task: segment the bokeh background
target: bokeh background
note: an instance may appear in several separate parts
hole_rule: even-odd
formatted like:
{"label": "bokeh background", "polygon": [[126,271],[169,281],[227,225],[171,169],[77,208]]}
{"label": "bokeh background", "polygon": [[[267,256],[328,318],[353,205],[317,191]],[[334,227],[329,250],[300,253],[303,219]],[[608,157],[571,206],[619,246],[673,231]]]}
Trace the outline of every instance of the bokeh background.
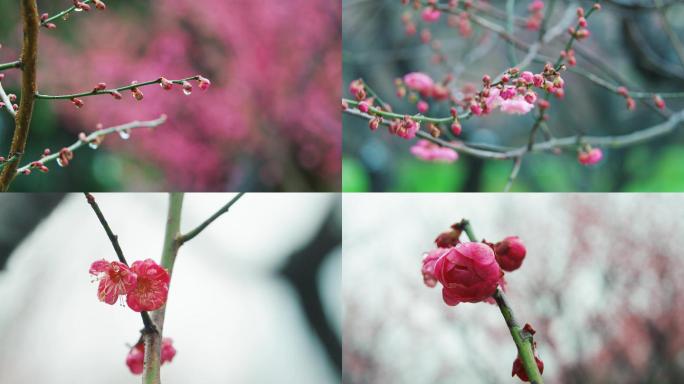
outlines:
{"label": "bokeh background", "polygon": [[539,355],[545,364],[545,382],[566,384],[618,383],[678,383],[684,381],[684,288],[681,276],[684,270],[681,240],[684,199],[680,195],[628,194],[607,195],[585,194],[511,194],[343,194],[343,362],[344,382],[351,384],[387,383],[426,384],[458,383],[481,384],[520,383],[510,375],[516,350],[497,306],[482,303],[445,306],[439,288],[426,288],[420,273],[422,254],[434,247],[434,237],[462,218],[469,218],[478,237],[497,242],[508,235],[519,235],[529,251],[521,269],[507,275],[509,300],[520,323],[530,322],[535,328]]}
{"label": "bokeh background", "polygon": [[[422,71],[441,81],[448,66],[456,75],[454,86],[459,88],[470,82],[479,86],[484,73],[493,77],[510,66],[505,41],[473,24],[473,37],[467,39],[460,36],[458,29],[447,27],[444,14],[439,22],[430,24],[433,40],[440,41],[449,63],[445,66],[432,64],[433,50],[420,42],[420,32],[425,26],[417,12],[412,12],[419,33],[407,38],[401,19],[403,14],[413,9],[397,0],[343,0],[343,94],[349,98],[347,87],[350,81],[361,77],[400,113],[417,113],[415,106],[395,98],[394,79],[414,71]],[[369,131],[366,120],[346,114],[343,118],[344,133],[343,154],[343,190],[348,191],[502,191],[512,168],[511,161],[487,161],[464,155],[454,164],[427,163],[416,159],[408,152],[413,143],[388,134],[384,128],[374,133]],[[684,69],[666,35],[659,12],[653,10],[653,2],[636,0],[602,1],[603,9],[589,19],[590,38],[576,45],[578,66],[631,89],[663,92],[684,90]],[[684,189],[684,149],[684,134],[680,130],[648,143],[617,150],[604,150],[605,160],[590,168],[578,165],[576,150],[566,150],[561,156],[548,153],[526,156],[519,176],[513,187],[513,191],[680,191]],[[549,126],[556,138],[580,133],[599,136],[624,134],[648,127],[663,120],[653,110],[639,103],[635,112],[626,110],[624,99],[574,73],[565,72],[566,96],[564,101],[552,100]],[[469,142],[508,146],[521,146],[527,143],[533,115],[513,116],[496,112],[491,115],[464,122],[462,138]],[[667,18],[680,38],[684,40],[684,3],[664,0]],[[579,5],[589,6],[594,2],[580,1],[556,1],[552,25],[573,19],[574,9]],[[499,10],[498,17],[478,14],[502,26],[506,23],[501,19],[506,1],[479,1],[482,6],[489,4]],[[564,34],[540,52],[555,59],[568,38]],[[524,22],[530,1],[516,1],[517,22]],[[515,36],[528,42],[535,42],[538,32],[517,28]],[[586,59],[579,56],[580,51],[592,56],[594,61],[607,64],[611,73],[599,70]],[[448,105],[432,103],[430,115],[448,116]],[[683,104],[676,99],[666,101],[673,111],[681,110]],[[544,65],[538,61],[529,68],[538,72]],[[518,50],[519,60],[527,53]]]}
{"label": "bokeh background", "polygon": [[[114,87],[163,77],[175,79],[202,73],[212,81],[212,87],[204,93],[196,88],[191,96],[184,96],[179,87],[168,93],[157,86],[141,88],[145,96],[143,102],[135,102],[129,92],[118,102],[107,96],[85,98],[85,107],[78,110],[67,100],[37,102],[26,159],[37,159],[46,146],[54,151],[74,142],[79,132],[92,132],[98,122],[110,126],[138,119],[153,119],[164,113],[169,116],[168,122],[152,132],[145,130],[134,131],[131,139],[124,143],[115,134],[107,139],[103,149],[96,151],[79,150],[69,168],[64,170],[53,165],[50,173],[18,178],[13,185],[14,191],[151,190],[219,191],[236,190],[338,191],[340,182],[341,125],[339,115],[339,93],[341,77],[340,30],[341,8],[339,2],[324,0],[212,0],[199,2],[192,0],[109,2],[106,10],[75,13],[66,21],[59,21],[55,30],[40,29],[38,86],[41,93],[62,94],[91,89],[100,81]],[[0,20],[0,62],[16,60],[21,35],[18,23],[18,2],[2,0]],[[13,124],[4,112],[0,117],[0,147],[8,147]],[[70,6],[72,1],[39,1],[39,11],[53,14]],[[17,92],[19,72],[11,69],[3,83],[9,92]]]}
{"label": "bokeh background", "polygon": [[[337,194],[246,194],[225,214],[180,249],[174,269],[166,312],[165,335],[171,337],[178,352],[172,362],[161,367],[163,383],[340,383],[340,355],[341,302],[340,201]],[[101,304],[96,297],[97,285],[87,271],[93,260],[116,258],[109,240],[83,195],[5,194],[0,199],[0,302],[0,383],[9,384],[41,382],[54,384],[79,382],[108,383],[140,383],[140,377],[131,374],[124,362],[130,345],[137,341],[142,324],[139,316],[125,306]],[[161,194],[94,194],[130,262],[147,258],[160,259],[168,197]],[[184,232],[196,226],[235,195],[231,194],[186,194],[181,227]]]}

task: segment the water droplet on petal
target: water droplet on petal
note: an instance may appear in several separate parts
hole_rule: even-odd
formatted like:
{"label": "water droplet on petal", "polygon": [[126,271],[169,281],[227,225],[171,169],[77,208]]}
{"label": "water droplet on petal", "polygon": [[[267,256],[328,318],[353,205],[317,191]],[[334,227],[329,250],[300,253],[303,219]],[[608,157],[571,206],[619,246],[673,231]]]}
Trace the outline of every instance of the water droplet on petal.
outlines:
{"label": "water droplet on petal", "polygon": [[193,90],[189,89],[183,88],[183,93],[186,95],[191,95],[192,91]]}
{"label": "water droplet on petal", "polygon": [[119,131],[119,136],[122,138],[120,139],[126,140],[130,138],[130,133],[131,135],[130,129],[123,129]]}
{"label": "water droplet on petal", "polygon": [[57,157],[56,162],[59,165],[57,166],[64,167],[64,165],[61,159],[59,157],[58,159]]}
{"label": "water droplet on petal", "polygon": [[[77,7],[73,10],[76,12],[80,12],[84,10],[83,9],[79,7]],[[68,16],[65,15],[65,20]]]}

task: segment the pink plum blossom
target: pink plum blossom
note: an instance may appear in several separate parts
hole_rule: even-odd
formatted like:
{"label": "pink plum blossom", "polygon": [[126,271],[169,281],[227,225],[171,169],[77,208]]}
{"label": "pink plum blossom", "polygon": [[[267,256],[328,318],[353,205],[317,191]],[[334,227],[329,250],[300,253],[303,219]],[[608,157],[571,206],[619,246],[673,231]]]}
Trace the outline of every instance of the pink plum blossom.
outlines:
{"label": "pink plum blossom", "polygon": [[586,165],[591,165],[596,164],[602,160],[603,154],[601,148],[593,148],[587,151],[580,151],[578,155],[578,160],[581,164]]}
{"label": "pink plum blossom", "polygon": [[430,23],[438,21],[441,15],[441,12],[437,9],[433,7],[426,7],[421,14],[422,20],[426,22]]}
{"label": "pink plum blossom", "polygon": [[435,266],[437,262],[448,250],[444,248],[438,248],[426,253],[425,252],[422,262],[422,267],[421,272],[423,276],[424,284],[431,288],[435,287],[437,282],[437,278],[435,276]]}
{"label": "pink plum blossom", "polygon": [[170,275],[166,270],[151,259],[147,259],[143,261],[137,261],[132,264],[131,270],[137,274],[137,283],[134,289],[128,292],[127,301],[128,306],[136,312],[156,310],[165,304],[167,299],[170,279]]}
{"label": "pink plum blossom", "polygon": [[420,72],[413,72],[404,76],[404,82],[409,89],[420,92],[429,92],[434,85],[435,84],[432,78],[428,75],[424,73]]}
{"label": "pink plum blossom", "polygon": [[447,249],[443,256],[438,259],[435,265],[434,274],[443,287],[443,298],[446,304],[452,306],[465,302],[475,303],[488,300],[494,294],[503,274],[495,258],[493,250],[486,244],[471,242],[457,244],[455,247]]}
{"label": "pink plum blossom", "polygon": [[[145,347],[143,342],[139,342],[130,350],[126,358],[126,364],[131,372],[132,373],[137,375],[143,373]],[[172,339],[168,338],[163,338],[161,348],[161,365],[167,362],[171,362],[176,353],[176,349],[172,346]]]}
{"label": "pink plum blossom", "polygon": [[137,277],[136,273],[123,263],[117,261],[109,262],[103,259],[94,262],[91,266],[89,272],[93,275],[97,276],[99,280],[98,293],[98,299],[108,304],[113,305],[119,297],[125,295],[136,286]]}
{"label": "pink plum blossom", "polygon": [[526,255],[526,248],[518,236],[509,236],[494,245],[493,249],[495,253],[495,257],[501,269],[507,272],[512,272],[520,267]]}
{"label": "pink plum blossom", "polygon": [[429,161],[443,162],[450,163],[456,161],[458,158],[458,153],[450,148],[440,146],[422,138],[415,145],[410,148],[411,153],[418,158],[422,160]]}

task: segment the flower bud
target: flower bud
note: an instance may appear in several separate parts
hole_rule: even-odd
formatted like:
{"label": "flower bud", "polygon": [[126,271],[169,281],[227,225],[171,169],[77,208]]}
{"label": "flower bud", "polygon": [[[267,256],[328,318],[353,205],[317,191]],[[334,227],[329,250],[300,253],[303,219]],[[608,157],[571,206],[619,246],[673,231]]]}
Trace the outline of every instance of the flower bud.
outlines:
{"label": "flower bud", "polygon": [[520,239],[516,236],[508,236],[503,241],[496,243],[493,247],[496,259],[499,265],[504,271],[511,272],[519,268],[521,265],[526,255],[526,248]]}
{"label": "flower bud", "polygon": [[[518,355],[514,361],[512,371],[512,376],[517,375],[522,381],[526,382],[530,381],[522,363],[522,361]],[[535,355],[535,361],[539,370],[540,374],[543,373],[544,365],[543,361]]]}

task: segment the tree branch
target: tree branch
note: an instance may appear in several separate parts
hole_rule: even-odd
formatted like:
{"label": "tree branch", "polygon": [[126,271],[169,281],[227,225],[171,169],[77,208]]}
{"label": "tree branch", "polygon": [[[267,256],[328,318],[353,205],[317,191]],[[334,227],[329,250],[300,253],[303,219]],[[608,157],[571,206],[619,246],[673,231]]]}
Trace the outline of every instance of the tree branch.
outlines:
{"label": "tree branch", "polygon": [[223,214],[227,212],[231,207],[235,203],[244,195],[244,192],[240,192],[232,199],[225,205],[194,229],[185,234],[178,237],[179,246],[192,239],[202,232],[206,227]]}
{"label": "tree branch", "polygon": [[[37,93],[34,95],[38,99],[56,100],[59,99],[72,99],[78,97],[84,97],[109,94],[141,87],[154,84],[158,84],[162,82],[162,77],[152,80],[133,84],[116,88],[102,89],[101,90],[95,89],[78,93],[58,95],[49,95]],[[199,75],[189,77],[175,80],[167,80],[171,83],[179,85],[186,81],[194,80],[198,80],[203,77]]]}
{"label": "tree branch", "polygon": [[[158,118],[153,120],[143,121],[134,121],[120,125],[98,130],[85,137],[85,139],[80,139],[68,147],[66,148],[72,152],[77,150],[87,143],[97,142],[98,138],[102,138],[110,134],[117,132],[127,132],[134,129],[145,128],[154,128],[164,123],[167,119],[166,115],[162,115]],[[31,168],[37,164],[45,164],[60,158],[60,152],[58,151],[50,155],[42,157],[38,160],[25,165],[17,169],[17,174],[21,173]]]}
{"label": "tree branch", "polygon": [[[34,103],[34,97],[36,90],[36,70],[39,24],[39,18],[36,0],[22,0],[20,6],[23,23],[23,42],[21,55],[22,69],[23,69],[21,83],[21,99],[18,112],[15,118],[15,128],[8,158],[17,155],[20,159],[25,149],[31,121]],[[0,175],[0,191],[6,191],[16,174],[17,160],[2,168]]]}
{"label": "tree branch", "polygon": [[[151,314],[158,330],[157,333],[144,334],[143,337],[145,349],[144,356],[144,368],[142,378],[143,384],[160,384],[161,346],[165,316],[165,312],[166,304]],[[161,259],[161,266],[166,269],[171,277],[176,257],[180,244],[178,240],[180,233],[180,227],[183,199],[183,193],[171,193],[169,199],[169,203],[163,249]]]}
{"label": "tree branch", "polygon": [[[129,265],[118,242],[118,236],[114,234],[99,207],[93,195],[86,192],[84,194],[88,203],[92,208],[105,231],[115,251],[120,262],[128,267]],[[143,330],[141,332],[144,334],[154,334],[158,332],[148,313],[145,311],[140,312],[144,326]]]}

